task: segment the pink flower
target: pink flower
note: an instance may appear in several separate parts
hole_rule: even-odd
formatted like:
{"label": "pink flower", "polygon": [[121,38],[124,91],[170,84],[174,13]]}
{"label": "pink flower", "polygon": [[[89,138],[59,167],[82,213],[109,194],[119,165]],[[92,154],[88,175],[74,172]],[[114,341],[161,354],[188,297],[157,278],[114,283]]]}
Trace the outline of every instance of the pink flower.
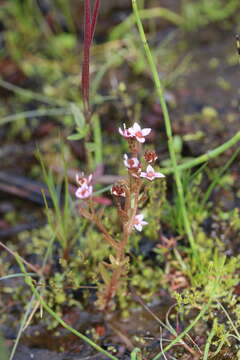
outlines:
{"label": "pink flower", "polygon": [[82,172],[81,174],[77,173],[79,174],[76,174],[76,181],[79,186],[85,185],[89,185],[92,179],[92,174],[90,174],[88,178],[86,177],[84,177],[84,173]]}
{"label": "pink flower", "polygon": [[134,157],[132,158],[128,158],[127,154],[125,154],[124,157],[124,164],[127,168],[131,169],[140,167],[139,166],[139,161],[138,159]]}
{"label": "pink flower", "polygon": [[140,143],[144,143],[145,141],[145,137],[150,134],[151,130],[151,128],[147,128],[141,129],[140,125],[136,123],[134,123],[134,125],[130,128],[128,130],[129,133],[136,138],[136,140],[140,142]]}
{"label": "pink flower", "polygon": [[120,127],[119,130],[119,132],[123,137],[128,138],[135,136],[133,135],[129,132],[129,129],[127,129],[125,123],[123,125],[123,131]]}
{"label": "pink flower", "polygon": [[143,177],[151,181],[155,179],[155,178],[159,178],[166,177],[161,173],[155,172],[152,166],[150,165],[148,165],[146,171],[147,172],[141,172],[140,177]]}
{"label": "pink flower", "polygon": [[83,184],[83,185],[79,187],[75,193],[76,197],[77,197],[81,199],[85,199],[91,196],[92,195],[93,187],[91,186],[86,185],[88,184]]}
{"label": "pink flower", "polygon": [[138,215],[136,215],[134,219],[133,226],[134,226],[136,230],[141,232],[143,227],[144,226],[148,224],[149,223],[143,220],[144,216],[145,215],[140,214]]}

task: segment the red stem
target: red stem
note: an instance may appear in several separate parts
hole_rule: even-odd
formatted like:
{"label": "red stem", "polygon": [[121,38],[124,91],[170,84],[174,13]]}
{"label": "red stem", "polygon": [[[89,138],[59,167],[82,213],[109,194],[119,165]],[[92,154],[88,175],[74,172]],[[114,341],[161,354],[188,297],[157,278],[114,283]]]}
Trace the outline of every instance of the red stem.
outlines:
{"label": "red stem", "polygon": [[91,29],[91,42],[92,42],[95,30],[97,20],[99,12],[100,4],[100,0],[96,0],[94,4],[93,14],[92,18]]}
{"label": "red stem", "polygon": [[88,112],[89,108],[89,76],[90,78],[89,71],[89,60],[90,56],[91,34],[91,13],[90,0],[85,0],[84,7],[84,16],[85,20],[84,27],[84,46],[83,55],[82,76],[82,94],[84,105],[85,111]]}

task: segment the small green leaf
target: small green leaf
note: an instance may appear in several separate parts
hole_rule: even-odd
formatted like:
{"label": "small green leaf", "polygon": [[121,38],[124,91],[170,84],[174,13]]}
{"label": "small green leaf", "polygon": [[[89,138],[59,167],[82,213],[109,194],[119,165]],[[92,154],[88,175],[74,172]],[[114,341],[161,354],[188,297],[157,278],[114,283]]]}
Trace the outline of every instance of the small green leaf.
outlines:
{"label": "small green leaf", "polygon": [[73,140],[73,141],[82,139],[82,135],[78,133],[74,134],[73,134],[67,137],[68,140]]}
{"label": "small green leaf", "polygon": [[105,284],[109,284],[110,280],[111,280],[111,276],[110,275],[106,269],[103,263],[100,263],[99,266],[99,271]]}
{"label": "small green leaf", "polygon": [[78,128],[82,129],[84,127],[85,123],[85,118],[83,113],[80,108],[73,103],[72,103],[70,107],[71,111],[72,114],[75,122]]}

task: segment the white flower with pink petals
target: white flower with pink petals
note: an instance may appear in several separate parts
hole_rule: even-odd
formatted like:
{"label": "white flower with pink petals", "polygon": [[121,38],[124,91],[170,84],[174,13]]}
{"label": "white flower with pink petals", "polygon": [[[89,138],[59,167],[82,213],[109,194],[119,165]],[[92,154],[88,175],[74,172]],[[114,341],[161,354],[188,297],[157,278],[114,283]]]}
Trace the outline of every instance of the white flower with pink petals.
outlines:
{"label": "white flower with pink petals", "polygon": [[143,214],[138,214],[140,215],[136,215],[134,219],[133,226],[134,226],[136,230],[141,232],[143,227],[144,226],[148,224],[149,223],[143,220],[144,216]]}
{"label": "white flower with pink petals", "polygon": [[132,158],[128,158],[127,154],[125,154],[124,157],[124,164],[127,168],[131,169],[140,167],[139,166],[139,164],[140,164],[138,159],[134,157]]}
{"label": "white flower with pink petals", "polygon": [[127,138],[134,137],[129,130],[131,128],[127,129],[125,124],[124,122],[123,127],[123,129],[119,128],[119,132],[123,137]]}
{"label": "white flower with pink petals", "polygon": [[146,171],[147,172],[141,172],[140,177],[146,178],[147,179],[151,181],[155,179],[156,178],[161,178],[166,177],[161,173],[155,172],[155,171],[151,165],[148,165]]}
{"label": "white flower with pink petals", "polygon": [[80,198],[81,199],[85,199],[91,196],[93,191],[93,187],[91,186],[89,186],[85,184],[80,187],[79,187],[75,193],[76,197]]}
{"label": "white flower with pink petals", "polygon": [[143,143],[145,142],[145,137],[150,134],[151,130],[151,128],[145,128],[141,129],[140,125],[138,123],[134,123],[134,124],[130,129],[129,127],[128,131],[131,135],[135,137],[138,142]]}

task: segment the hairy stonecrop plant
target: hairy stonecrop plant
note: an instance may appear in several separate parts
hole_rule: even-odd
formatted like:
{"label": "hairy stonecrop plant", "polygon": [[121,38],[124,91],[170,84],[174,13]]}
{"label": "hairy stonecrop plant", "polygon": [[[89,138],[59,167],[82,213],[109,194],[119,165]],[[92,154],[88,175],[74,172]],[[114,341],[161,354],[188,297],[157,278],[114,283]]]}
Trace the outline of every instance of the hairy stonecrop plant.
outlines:
{"label": "hairy stonecrop plant", "polygon": [[129,258],[127,255],[127,249],[130,237],[134,230],[141,232],[144,226],[148,224],[144,219],[143,213],[139,213],[139,208],[142,208],[148,199],[148,188],[152,181],[159,178],[164,178],[164,175],[154,170],[153,166],[157,159],[156,151],[145,151],[142,161],[139,160],[142,153],[142,145],[145,141],[145,137],[149,135],[152,129],[148,128],[141,129],[140,124],[134,123],[132,127],[128,128],[124,124],[123,129],[119,127],[119,133],[127,140],[129,147],[129,155],[125,154],[123,157],[123,162],[128,173],[127,177],[120,180],[112,186],[111,193],[117,208],[118,216],[122,230],[120,234],[112,235],[112,232],[105,227],[103,220],[103,209],[98,210],[93,201],[93,196],[92,175],[87,177],[82,174],[76,176],[76,180],[79,187],[76,192],[76,197],[82,200],[78,207],[79,214],[84,217],[96,225],[103,235],[105,240],[114,251],[109,256],[109,261],[99,264],[100,273],[104,282],[99,285],[97,305],[101,309],[106,310],[113,306],[113,299],[128,273]]}

